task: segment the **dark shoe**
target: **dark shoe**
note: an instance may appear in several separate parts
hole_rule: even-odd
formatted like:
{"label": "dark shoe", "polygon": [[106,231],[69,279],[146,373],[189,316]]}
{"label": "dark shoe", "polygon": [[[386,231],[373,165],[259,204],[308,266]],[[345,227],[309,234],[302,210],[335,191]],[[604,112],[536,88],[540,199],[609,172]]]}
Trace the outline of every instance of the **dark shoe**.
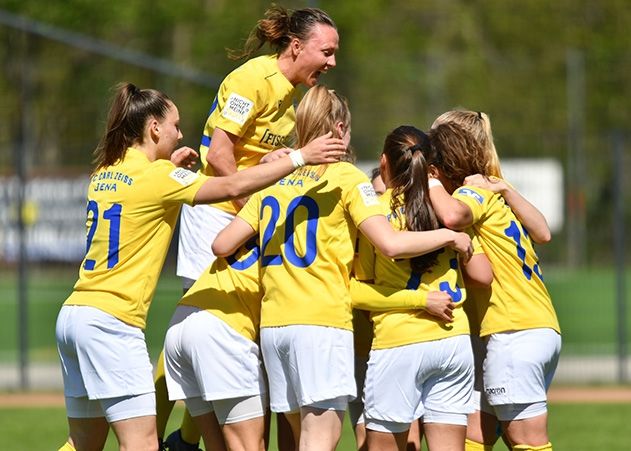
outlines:
{"label": "dark shoe", "polygon": [[178,429],[169,435],[164,441],[164,445],[165,451],[203,451],[199,447],[199,443],[191,444],[187,442],[182,439],[180,430]]}

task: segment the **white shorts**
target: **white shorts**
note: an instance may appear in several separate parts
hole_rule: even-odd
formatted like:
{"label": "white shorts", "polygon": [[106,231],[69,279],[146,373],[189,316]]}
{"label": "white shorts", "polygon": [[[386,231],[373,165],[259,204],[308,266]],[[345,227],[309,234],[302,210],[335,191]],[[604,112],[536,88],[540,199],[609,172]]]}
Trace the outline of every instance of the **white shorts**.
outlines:
{"label": "white shorts", "polygon": [[[230,223],[235,216],[210,205],[201,204],[194,207],[184,204],[181,210],[179,226],[179,235],[177,265],[177,276],[196,281],[203,272],[216,258],[212,251],[211,246],[218,233]],[[184,286],[185,290],[191,286]]]}
{"label": "white shorts", "polygon": [[56,324],[56,336],[58,352],[60,357],[68,415],[74,418],[89,418],[105,416],[109,421],[113,421],[147,415],[155,415],[155,402],[153,376],[153,371],[142,330],[121,321],[113,316],[94,307],[68,305],[61,308]]}
{"label": "white shorts", "polygon": [[354,429],[359,424],[363,424],[365,421],[363,413],[364,408],[363,395],[368,358],[369,357],[363,357],[355,356],[355,378],[357,389],[357,397],[348,403],[349,418]]}
{"label": "white shorts", "polygon": [[486,353],[486,345],[485,340],[477,335],[471,335],[470,337],[474,359],[474,378],[473,405],[475,410],[495,415],[494,409],[489,404],[484,393],[483,372],[483,364]]}
{"label": "white shorts", "polygon": [[[552,329],[544,328],[491,334],[487,342],[487,352],[483,367],[484,388],[486,396],[489,402],[495,409],[496,414],[500,420],[506,421],[517,419],[513,405],[524,405],[518,411],[529,410],[525,407],[530,404],[546,402],[546,393],[554,375],[558,362],[561,346],[561,335]],[[526,413],[522,418],[527,418],[542,413],[540,409]]]}
{"label": "white shorts", "polygon": [[354,376],[354,360],[353,335],[351,331],[330,327],[306,325],[289,325],[291,326],[261,328],[261,345],[270,387],[270,407],[273,412],[296,412],[302,407],[309,406],[326,410],[346,410],[348,401],[356,396],[356,388]]}
{"label": "white shorts", "polygon": [[473,382],[473,358],[469,335],[460,335],[439,340],[417,343],[394,348],[371,351],[368,366],[364,391],[365,415],[367,429],[385,432],[397,433],[405,431],[414,420],[423,417],[424,422],[463,425],[467,425],[467,415],[473,412],[472,400]]}
{"label": "white shorts", "polygon": [[165,365],[165,377],[170,400],[197,398],[209,401],[260,396],[266,394],[265,378],[260,359],[260,353],[257,344],[239,334],[222,320],[205,310],[190,306],[177,306],[166,334],[164,347]]}

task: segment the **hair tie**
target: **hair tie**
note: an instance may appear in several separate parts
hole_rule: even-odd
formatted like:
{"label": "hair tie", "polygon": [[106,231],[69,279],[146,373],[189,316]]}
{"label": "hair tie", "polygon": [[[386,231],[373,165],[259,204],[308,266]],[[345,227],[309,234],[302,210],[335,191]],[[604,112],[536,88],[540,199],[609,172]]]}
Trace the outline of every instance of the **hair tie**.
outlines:
{"label": "hair tie", "polygon": [[417,143],[408,148],[407,151],[413,153],[418,150],[419,151],[423,150],[421,144]]}
{"label": "hair tie", "polygon": [[483,112],[479,111],[477,113],[479,119],[483,119],[482,113]]}

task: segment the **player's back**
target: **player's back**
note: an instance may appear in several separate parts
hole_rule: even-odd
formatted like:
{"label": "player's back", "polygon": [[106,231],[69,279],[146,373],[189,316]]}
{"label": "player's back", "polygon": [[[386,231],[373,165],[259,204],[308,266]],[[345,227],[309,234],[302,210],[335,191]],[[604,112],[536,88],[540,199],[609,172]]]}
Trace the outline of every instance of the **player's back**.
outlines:
{"label": "player's back", "polygon": [[261,275],[265,293],[263,297],[261,327],[297,324],[306,324],[328,326],[352,330],[351,302],[348,288],[358,224],[368,217],[383,213],[366,175],[351,164],[341,162],[336,164],[300,168],[292,174],[254,196],[238,215],[251,224],[255,221],[261,245]]}

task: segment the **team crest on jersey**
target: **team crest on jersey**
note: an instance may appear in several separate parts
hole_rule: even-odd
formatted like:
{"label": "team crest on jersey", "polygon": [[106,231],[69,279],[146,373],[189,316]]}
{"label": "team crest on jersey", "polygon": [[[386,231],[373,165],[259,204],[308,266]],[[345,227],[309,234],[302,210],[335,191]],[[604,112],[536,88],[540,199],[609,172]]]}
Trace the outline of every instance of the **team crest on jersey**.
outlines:
{"label": "team crest on jersey", "polygon": [[227,100],[225,105],[221,113],[223,117],[241,125],[245,123],[253,108],[254,102],[246,98],[235,93],[231,93]]}
{"label": "team crest on jersey", "polygon": [[371,183],[361,183],[357,185],[357,186],[365,206],[370,206],[379,205],[378,197]]}
{"label": "team crest on jersey", "polygon": [[469,188],[461,188],[458,190],[458,194],[474,198],[481,205],[484,201],[484,197],[475,191]]}
{"label": "team crest on jersey", "polygon": [[183,168],[175,168],[169,175],[172,179],[179,183],[183,186],[187,186],[193,183],[199,176],[197,173],[188,170]]}

